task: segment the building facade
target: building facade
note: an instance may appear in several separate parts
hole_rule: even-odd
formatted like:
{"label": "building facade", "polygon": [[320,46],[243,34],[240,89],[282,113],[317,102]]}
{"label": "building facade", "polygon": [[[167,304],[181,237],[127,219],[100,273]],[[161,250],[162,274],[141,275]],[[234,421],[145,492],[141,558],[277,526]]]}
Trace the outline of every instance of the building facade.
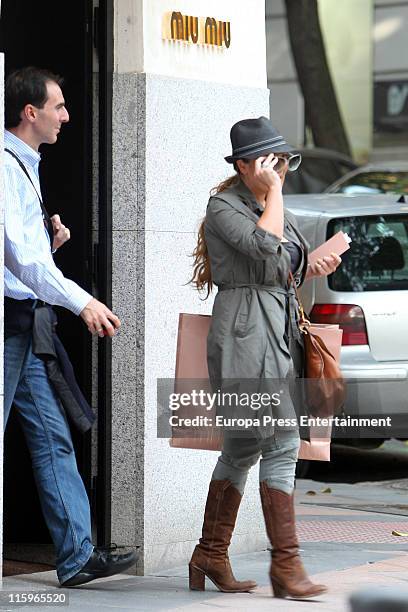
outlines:
{"label": "building facade", "polygon": [[[405,50],[408,21],[408,1],[380,0],[345,0],[340,3],[334,3],[330,0],[318,0],[319,17],[329,65],[341,112],[353,155],[358,162],[364,162],[370,159],[405,159],[408,147],[408,56]],[[268,86],[271,90],[270,105],[271,116],[284,133],[298,146],[311,144],[311,139],[305,128],[302,94],[299,87],[287,33],[285,5],[284,0],[266,0],[266,29]]]}
{"label": "building facade", "polygon": [[[49,207],[62,206],[62,216],[72,228],[73,242],[59,262],[66,274],[98,294],[122,319],[122,329],[113,342],[90,340],[80,321],[61,318],[60,330],[75,363],[80,380],[98,413],[98,426],[92,435],[76,441],[78,461],[92,501],[98,543],[114,542],[125,547],[141,546],[142,558],[137,571],[142,573],[186,562],[200,533],[209,479],[217,458],[215,453],[171,448],[168,440],[156,437],[157,378],[173,378],[179,312],[211,313],[212,300],[203,301],[187,283],[192,273],[191,258],[199,222],[204,215],[210,189],[231,172],[223,159],[230,151],[229,131],[232,124],[242,118],[269,114],[269,95],[266,76],[264,0],[253,0],[250,12],[245,0],[173,0],[127,0],[78,2],[64,25],[50,24],[52,3],[42,2],[31,15],[26,3],[4,0],[1,19],[10,28],[17,17],[22,30],[35,22],[37,40],[24,54],[3,31],[6,70],[32,62],[66,75],[65,95],[72,117],[58,144],[44,151],[43,183]],[[22,537],[17,507],[9,507],[15,494],[9,481],[5,514],[5,548],[21,559],[48,559],[49,541],[34,508],[32,522]],[[233,552],[256,550],[266,544],[258,491],[256,471],[251,473],[232,546]],[[29,465],[6,457],[5,475],[18,472],[29,490]],[[6,445],[13,456],[13,430]],[[30,503],[23,497],[18,504]]]}
{"label": "building facade", "polygon": [[[168,440],[156,438],[156,408],[157,378],[172,378],[174,374],[178,318],[180,312],[210,313],[212,301],[203,302],[187,282],[191,274],[191,254],[195,245],[198,225],[204,215],[210,189],[230,172],[222,157],[230,150],[229,129],[240,118],[268,114],[269,94],[266,84],[264,17],[263,1],[254,2],[250,15],[245,1],[175,2],[170,6],[165,0],[140,3],[139,15],[135,15],[133,2],[117,2],[116,22],[121,33],[127,25],[127,37],[118,36],[115,48],[113,151],[113,302],[117,311],[121,310],[126,329],[113,345],[112,441],[122,441],[112,447],[112,470],[115,476],[112,488],[112,540],[123,542],[127,539],[144,547],[144,572],[186,561],[200,532],[209,479],[216,460],[215,453],[171,448]],[[206,19],[209,15],[230,24],[231,40],[229,48],[163,39],[164,20],[169,19],[169,7],[190,16]],[[253,550],[265,542],[257,488],[257,476],[254,472],[241,510],[233,545],[236,551]],[[255,54],[246,52],[249,37]],[[253,65],[254,54],[260,61]]]}
{"label": "building facade", "polygon": [[406,159],[408,152],[408,55],[406,51],[406,33],[408,29],[408,0],[400,2],[388,0],[376,0],[374,4],[373,37],[374,52],[373,67],[373,126],[373,155],[377,158],[384,156],[401,159]]}

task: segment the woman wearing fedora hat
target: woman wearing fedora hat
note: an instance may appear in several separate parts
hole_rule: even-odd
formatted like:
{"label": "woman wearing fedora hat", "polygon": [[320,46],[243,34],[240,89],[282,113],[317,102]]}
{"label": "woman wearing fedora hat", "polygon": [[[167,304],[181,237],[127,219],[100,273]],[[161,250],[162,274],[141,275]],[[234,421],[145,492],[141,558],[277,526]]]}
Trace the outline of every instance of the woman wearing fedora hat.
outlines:
{"label": "woman wearing fedora hat", "polygon": [[[313,267],[307,263],[308,245],[299,230],[294,216],[283,208],[282,187],[286,172],[296,170],[301,162],[301,156],[289,146],[267,118],[239,120],[231,129],[232,154],[224,159],[235,167],[236,174],[222,183],[212,192],[204,219],[200,227],[192,281],[199,290],[206,289],[208,296],[214,284],[218,287],[207,344],[208,368],[212,386],[216,389],[226,380],[259,382],[267,387],[268,381],[291,380],[302,375],[303,346],[297,323],[298,308],[293,287],[287,282],[290,270],[298,286],[312,275],[326,275],[332,273],[342,260],[336,255],[320,260]],[[313,597],[326,591],[326,587],[311,583],[302,565],[296,533],[293,495],[296,464],[300,442],[297,425],[282,428],[255,428],[245,437],[225,428],[223,448],[212,476],[206,504],[202,536],[193,553],[189,566],[189,585],[192,590],[204,590],[206,575],[223,592],[247,592],[257,587],[254,581],[237,581],[232,572],[228,556],[228,550],[249,469],[260,459],[260,493],[267,534],[272,546],[271,584],[275,597]]]}

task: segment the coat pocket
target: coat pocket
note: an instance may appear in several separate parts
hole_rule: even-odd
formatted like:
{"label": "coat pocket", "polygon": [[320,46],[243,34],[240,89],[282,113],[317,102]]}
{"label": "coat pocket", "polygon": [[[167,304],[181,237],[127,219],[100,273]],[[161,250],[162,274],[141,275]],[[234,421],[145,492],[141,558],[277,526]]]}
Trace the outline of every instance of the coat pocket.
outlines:
{"label": "coat pocket", "polygon": [[238,309],[235,318],[233,330],[234,335],[238,337],[245,337],[254,332],[259,324],[259,314],[254,306],[253,300],[256,299],[256,292],[248,288],[243,288],[241,291],[241,296]]}
{"label": "coat pocket", "polygon": [[246,335],[249,321],[250,301],[250,292],[248,288],[237,289],[241,293],[238,305],[235,316],[232,330],[234,335],[239,337],[243,337]]}
{"label": "coat pocket", "polygon": [[245,337],[248,333],[248,324],[249,326],[248,317],[248,313],[240,313],[238,312],[235,320],[234,327],[234,334],[239,337]]}

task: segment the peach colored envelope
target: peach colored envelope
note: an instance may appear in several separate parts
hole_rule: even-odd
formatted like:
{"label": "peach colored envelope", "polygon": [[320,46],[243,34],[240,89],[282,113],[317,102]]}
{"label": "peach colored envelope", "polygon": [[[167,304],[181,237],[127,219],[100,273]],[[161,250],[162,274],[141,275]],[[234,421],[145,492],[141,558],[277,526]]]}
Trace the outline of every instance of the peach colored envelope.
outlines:
{"label": "peach colored envelope", "polygon": [[[179,319],[175,377],[177,386],[177,379],[208,379],[207,358],[207,337],[211,321],[211,315],[204,315],[181,313]],[[330,431],[326,428],[310,428],[310,440],[302,440],[299,455],[300,459],[330,461]],[[206,428],[204,437],[173,437],[170,441],[171,446],[177,448],[185,448],[207,450],[222,450],[222,432],[215,428]],[[315,324],[312,331],[318,334],[322,333],[322,337],[328,347],[333,353],[335,357],[339,359],[342,331],[335,325],[321,325]]]}
{"label": "peach colored envelope", "polygon": [[316,260],[325,256],[330,256],[332,252],[337,253],[335,254],[340,255],[349,249],[351,240],[346,233],[339,231],[337,233],[324,243],[308,254],[308,263],[314,264]]}

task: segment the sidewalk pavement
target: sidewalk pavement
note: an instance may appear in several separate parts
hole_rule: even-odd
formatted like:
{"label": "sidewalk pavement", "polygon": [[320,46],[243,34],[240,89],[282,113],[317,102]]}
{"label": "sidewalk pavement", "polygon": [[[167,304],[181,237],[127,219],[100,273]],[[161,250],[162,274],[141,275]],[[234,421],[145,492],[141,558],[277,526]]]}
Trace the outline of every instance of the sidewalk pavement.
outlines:
{"label": "sidewalk pavement", "polygon": [[[206,592],[189,592],[187,566],[139,577],[123,575],[94,582],[76,589],[65,590],[57,588],[55,572],[48,572],[10,577],[3,579],[3,591],[27,591],[65,593],[69,595],[69,612],[106,612],[116,610],[192,612],[226,610],[237,612],[289,611],[344,612],[349,610],[348,601],[350,594],[364,587],[381,586],[406,588],[408,602],[408,538],[392,535],[393,530],[408,532],[408,481],[353,484],[324,484],[302,479],[298,484],[296,494],[298,529],[304,563],[313,580],[328,585],[330,592],[314,600],[279,600],[272,597],[267,575],[270,556],[268,551],[232,556],[231,560],[237,579],[250,578],[258,581],[259,587],[251,594],[226,594],[218,592],[210,581],[206,581]],[[28,609],[20,606],[9,608],[0,606],[0,610]],[[51,611],[50,607],[36,606],[35,610]]]}

